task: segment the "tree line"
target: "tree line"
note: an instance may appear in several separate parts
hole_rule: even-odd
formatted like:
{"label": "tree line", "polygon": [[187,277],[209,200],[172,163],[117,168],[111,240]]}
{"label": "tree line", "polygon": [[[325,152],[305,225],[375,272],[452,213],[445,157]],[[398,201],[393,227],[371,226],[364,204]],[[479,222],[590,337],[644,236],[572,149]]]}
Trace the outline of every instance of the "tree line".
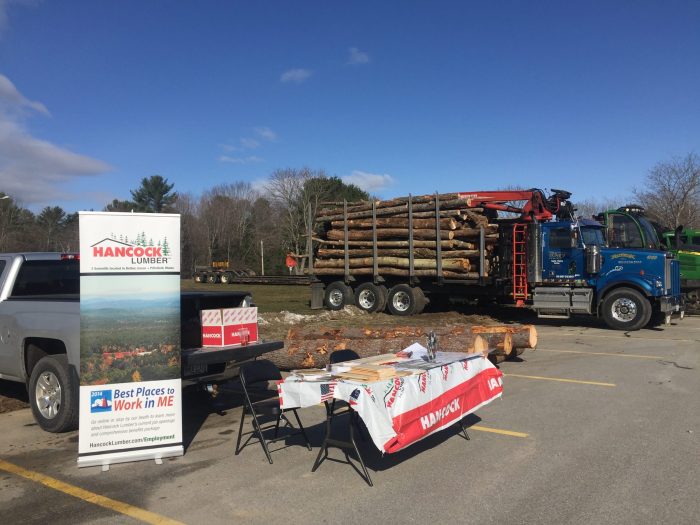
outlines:
{"label": "tree line", "polygon": [[[275,170],[268,178],[262,191],[245,182],[235,182],[213,186],[199,194],[177,192],[173,183],[159,175],[143,178],[138,188],[130,191],[131,200],[114,200],[104,206],[103,211],[181,213],[181,251],[183,276],[188,278],[197,266],[207,266],[216,261],[228,261],[233,268],[248,269],[260,273],[263,261],[266,274],[283,274],[285,255],[291,252],[298,257],[298,273],[304,272],[308,222],[323,201],[352,201],[369,199],[370,195],[361,189],[321,170],[287,168]],[[587,217],[599,212],[632,203],[643,205],[651,219],[672,230],[679,226],[700,227],[700,158],[692,152],[686,156],[657,164],[647,174],[641,186],[634,190],[624,203],[603,196],[575,203],[579,215]],[[27,251],[54,251],[69,252],[78,250],[78,213],[68,213],[59,206],[47,206],[36,214],[17,203],[12,197],[0,192],[0,252]]]}

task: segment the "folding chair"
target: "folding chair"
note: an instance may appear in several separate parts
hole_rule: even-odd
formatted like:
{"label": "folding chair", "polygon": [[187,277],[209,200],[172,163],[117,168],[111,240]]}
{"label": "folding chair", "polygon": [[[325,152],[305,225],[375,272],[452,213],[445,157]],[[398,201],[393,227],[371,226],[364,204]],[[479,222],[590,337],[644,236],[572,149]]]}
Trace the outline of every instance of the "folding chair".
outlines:
{"label": "folding chair", "polygon": [[[374,486],[361,454],[355,442],[354,433],[354,428],[357,428],[361,436],[364,440],[360,427],[357,413],[344,401],[333,399],[330,403],[324,401],[327,416],[326,421],[326,433],[321,448],[312,468],[312,472],[315,472],[323,461],[328,458],[328,447],[332,446],[340,448],[344,450],[346,461],[349,464],[357,471],[357,467],[350,462],[347,450],[350,449],[354,450],[362,469],[361,473],[369,486]],[[344,441],[331,438],[331,424],[334,416],[348,413],[349,441]],[[359,359],[359,355],[351,349],[333,351],[329,357],[329,363],[333,364],[356,359]]]}
{"label": "folding chair", "polygon": [[[296,409],[284,409],[280,407],[278,392],[268,389],[268,381],[278,381],[282,379],[279,369],[271,362],[267,360],[257,360],[240,366],[240,380],[245,398],[236,446],[235,455],[238,455],[251,439],[257,437],[271,465],[273,462],[270,454],[269,445],[275,442],[297,434],[303,435],[307,449],[311,451],[311,446]],[[251,414],[253,430],[243,433],[243,427],[246,414]],[[288,432],[283,436],[279,436],[280,423],[284,419],[285,427],[293,430],[293,432]],[[286,415],[287,412],[292,412],[298,424],[298,429],[290,422]],[[260,423],[261,416],[274,417],[274,423],[264,426],[267,422]],[[274,439],[266,439],[263,433],[274,428]],[[244,434],[249,436],[241,447],[241,441]]]}

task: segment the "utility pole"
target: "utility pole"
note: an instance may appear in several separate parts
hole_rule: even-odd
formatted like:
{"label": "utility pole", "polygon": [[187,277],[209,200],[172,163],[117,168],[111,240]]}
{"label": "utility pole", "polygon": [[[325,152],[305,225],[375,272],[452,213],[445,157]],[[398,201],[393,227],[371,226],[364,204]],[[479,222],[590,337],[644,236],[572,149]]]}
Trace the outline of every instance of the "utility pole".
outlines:
{"label": "utility pole", "polygon": [[261,238],[260,242],[261,256],[261,275],[263,276],[265,275],[264,266],[264,250],[263,241]]}

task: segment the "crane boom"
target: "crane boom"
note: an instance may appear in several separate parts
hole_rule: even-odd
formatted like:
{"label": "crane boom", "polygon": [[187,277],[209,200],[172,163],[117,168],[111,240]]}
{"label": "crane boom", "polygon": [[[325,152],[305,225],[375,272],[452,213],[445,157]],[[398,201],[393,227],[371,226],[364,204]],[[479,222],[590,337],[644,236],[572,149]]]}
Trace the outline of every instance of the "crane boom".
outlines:
{"label": "crane boom", "polygon": [[[482,207],[488,209],[516,213],[520,213],[523,220],[528,221],[535,219],[539,221],[551,220],[560,210],[564,202],[571,196],[570,192],[553,189],[550,196],[546,197],[543,191],[538,189],[525,190],[481,191],[459,193],[459,197],[466,200],[470,207]],[[510,203],[518,201],[525,201],[525,205],[517,206]]]}

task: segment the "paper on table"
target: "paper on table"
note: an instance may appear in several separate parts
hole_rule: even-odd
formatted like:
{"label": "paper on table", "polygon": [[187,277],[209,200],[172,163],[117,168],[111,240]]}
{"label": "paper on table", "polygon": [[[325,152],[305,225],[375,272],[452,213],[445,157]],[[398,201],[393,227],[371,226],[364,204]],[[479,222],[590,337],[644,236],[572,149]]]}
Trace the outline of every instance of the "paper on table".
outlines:
{"label": "paper on table", "polygon": [[402,351],[408,353],[409,353],[413,359],[427,357],[427,349],[419,343],[414,343],[409,346]]}

